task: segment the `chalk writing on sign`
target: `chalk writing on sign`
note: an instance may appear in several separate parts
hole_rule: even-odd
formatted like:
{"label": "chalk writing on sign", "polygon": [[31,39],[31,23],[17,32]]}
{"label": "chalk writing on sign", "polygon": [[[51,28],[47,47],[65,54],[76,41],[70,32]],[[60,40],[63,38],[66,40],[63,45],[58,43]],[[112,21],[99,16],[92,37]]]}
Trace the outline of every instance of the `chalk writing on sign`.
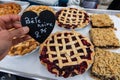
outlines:
{"label": "chalk writing on sign", "polygon": [[40,29],[39,31],[35,31],[35,34],[36,38],[40,38],[41,37],[40,34],[43,34],[47,32],[47,28],[43,28],[45,29]]}
{"label": "chalk writing on sign", "polygon": [[35,24],[36,23],[38,27],[53,26],[53,24],[51,23],[41,22],[41,19],[40,21],[39,17],[32,18],[26,17],[25,18],[25,23],[28,24]]}
{"label": "chalk writing on sign", "polygon": [[[52,27],[53,25],[53,23],[45,22],[41,22],[41,19],[40,21],[39,17],[30,18],[28,17],[23,18],[25,19],[25,22],[27,25],[32,24],[37,24],[36,28],[38,29],[38,30],[34,32],[36,38],[40,38],[41,36],[39,35],[47,33],[47,28],[45,27]],[[34,28],[35,28],[35,27],[34,26]]]}
{"label": "chalk writing on sign", "polygon": [[41,23],[41,22],[38,18],[38,17],[31,18],[27,17],[25,17],[25,20],[26,24],[32,24],[37,23]]}

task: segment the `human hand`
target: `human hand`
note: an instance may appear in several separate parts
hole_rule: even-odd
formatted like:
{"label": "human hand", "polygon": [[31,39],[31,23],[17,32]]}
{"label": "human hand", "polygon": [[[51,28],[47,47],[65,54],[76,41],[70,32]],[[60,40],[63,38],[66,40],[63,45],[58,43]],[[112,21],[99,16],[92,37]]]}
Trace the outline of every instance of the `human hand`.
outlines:
{"label": "human hand", "polygon": [[4,58],[7,54],[11,46],[23,41],[27,40],[29,38],[28,35],[24,35],[27,34],[29,32],[29,28],[27,27],[21,27],[23,26],[19,23],[20,17],[17,15],[8,15],[4,16],[0,16],[0,60]]}

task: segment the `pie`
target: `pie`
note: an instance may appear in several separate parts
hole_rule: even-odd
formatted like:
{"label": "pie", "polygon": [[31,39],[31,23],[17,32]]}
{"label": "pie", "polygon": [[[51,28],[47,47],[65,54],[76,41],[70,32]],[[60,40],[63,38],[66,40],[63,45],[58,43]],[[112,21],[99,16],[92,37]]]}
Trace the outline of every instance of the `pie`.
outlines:
{"label": "pie", "polygon": [[93,29],[94,28],[113,28],[114,26],[114,24],[112,20],[109,16],[108,14],[94,14],[92,15],[91,16],[91,20]]}
{"label": "pie", "polygon": [[1,15],[14,14],[19,14],[21,10],[21,5],[18,4],[13,2],[8,3],[0,4],[0,17]]}
{"label": "pie", "polygon": [[90,35],[92,42],[95,47],[104,48],[119,48],[120,47],[120,43],[114,32],[114,29],[110,28],[92,28],[90,31]]}
{"label": "pie", "polygon": [[54,13],[55,13],[53,9],[51,7],[47,6],[41,6],[43,5],[39,6],[31,6],[26,9],[26,11],[34,11],[34,12],[39,14],[41,11],[48,10]]}
{"label": "pie", "polygon": [[11,47],[10,52],[9,50],[8,55],[14,56],[19,55],[23,55],[27,54],[36,49],[39,45],[39,43],[35,41],[35,40],[31,38],[31,39],[28,40],[20,43],[16,45]]}
{"label": "pie", "polygon": [[101,79],[99,80],[120,80],[120,54],[113,52],[107,51],[102,49],[96,48],[95,51],[95,57],[94,62],[92,68],[92,75],[97,77]]}
{"label": "pie", "polygon": [[69,29],[82,28],[89,24],[90,20],[90,18],[86,11],[74,8],[63,8],[63,9],[57,12],[56,14],[56,18],[58,26],[63,27],[67,29]]}
{"label": "pie", "polygon": [[65,78],[74,76],[80,74],[84,73],[90,66],[93,62],[94,52],[93,46],[89,40],[89,39],[81,35],[81,34],[74,31],[64,31],[60,32],[57,32],[53,34],[50,35],[44,43],[40,45],[40,59],[41,63],[47,67],[48,71],[58,76],[60,76],[65,77]]}

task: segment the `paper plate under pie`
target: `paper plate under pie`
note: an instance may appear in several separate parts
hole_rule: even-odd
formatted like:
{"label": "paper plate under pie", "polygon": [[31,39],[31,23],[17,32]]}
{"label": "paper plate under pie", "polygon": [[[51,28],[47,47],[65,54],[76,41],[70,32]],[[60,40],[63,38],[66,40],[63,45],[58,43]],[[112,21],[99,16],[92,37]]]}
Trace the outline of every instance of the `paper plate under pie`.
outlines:
{"label": "paper plate under pie", "polygon": [[48,71],[52,73],[57,75],[58,76],[62,76],[66,78],[69,77],[84,73],[90,66],[93,62],[94,52],[93,46],[91,42],[90,43],[89,39],[81,35],[81,34],[74,31],[64,31],[62,32],[57,32],[53,34],[48,38],[47,39],[44,43],[40,45],[40,59],[41,63],[45,65],[47,67]]}

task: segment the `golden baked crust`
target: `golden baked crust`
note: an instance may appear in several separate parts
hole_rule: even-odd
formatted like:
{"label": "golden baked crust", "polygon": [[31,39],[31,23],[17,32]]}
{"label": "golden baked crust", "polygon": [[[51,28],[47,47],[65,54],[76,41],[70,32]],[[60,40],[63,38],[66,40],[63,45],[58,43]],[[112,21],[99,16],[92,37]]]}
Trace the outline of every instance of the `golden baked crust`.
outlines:
{"label": "golden baked crust", "polygon": [[69,29],[82,28],[88,25],[90,21],[90,18],[86,11],[80,9],[72,8],[63,8],[63,9],[59,11],[56,13],[56,17],[57,23],[59,27],[63,27]]}
{"label": "golden baked crust", "polygon": [[111,28],[109,27],[113,28],[114,27],[114,23],[113,22],[110,18],[109,15],[105,14],[93,14],[92,16],[91,14],[92,27],[95,28]]}
{"label": "golden baked crust", "polygon": [[21,6],[19,4],[12,2],[10,3],[8,3],[0,4],[0,15],[15,14],[16,14],[20,13],[21,9]]}
{"label": "golden baked crust", "polygon": [[30,52],[35,49],[39,46],[39,43],[37,42],[33,39],[29,39],[29,40],[22,42],[16,45],[11,47],[10,52],[9,50],[8,55],[14,56],[19,55],[24,55]]}
{"label": "golden baked crust", "polygon": [[84,73],[90,66],[93,62],[94,52],[93,46],[89,40],[88,38],[82,36],[81,34],[74,31],[63,31],[61,32],[57,32],[51,35],[50,36],[44,43],[40,45],[40,59],[41,63],[45,65],[50,72],[57,75],[58,76],[69,77]]}
{"label": "golden baked crust", "polygon": [[97,77],[101,79],[99,80],[120,80],[120,54],[115,53],[101,49],[97,48],[96,50],[95,48],[95,57],[94,62],[92,68],[92,74]]}
{"label": "golden baked crust", "polygon": [[114,32],[114,29],[110,28],[104,29],[106,28],[92,28],[90,31],[90,35],[92,42],[93,43],[95,47],[104,48],[119,48],[120,47],[120,43]]}
{"label": "golden baked crust", "polygon": [[26,11],[33,11],[39,14],[41,11],[48,10],[54,13],[55,13],[53,9],[51,7],[47,6],[31,6],[27,8]]}
{"label": "golden baked crust", "polygon": [[120,14],[116,14],[116,16],[120,18]]}

